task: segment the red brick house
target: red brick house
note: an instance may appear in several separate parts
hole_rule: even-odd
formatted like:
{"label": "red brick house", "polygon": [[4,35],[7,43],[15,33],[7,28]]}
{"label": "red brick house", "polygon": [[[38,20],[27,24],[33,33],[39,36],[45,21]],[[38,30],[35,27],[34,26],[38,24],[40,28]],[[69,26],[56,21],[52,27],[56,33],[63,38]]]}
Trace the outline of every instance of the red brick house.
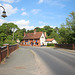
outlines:
{"label": "red brick house", "polygon": [[45,44],[46,34],[46,32],[36,32],[36,29],[34,29],[34,33],[27,33],[27,35],[24,31],[24,37],[20,45],[25,46],[40,46]]}

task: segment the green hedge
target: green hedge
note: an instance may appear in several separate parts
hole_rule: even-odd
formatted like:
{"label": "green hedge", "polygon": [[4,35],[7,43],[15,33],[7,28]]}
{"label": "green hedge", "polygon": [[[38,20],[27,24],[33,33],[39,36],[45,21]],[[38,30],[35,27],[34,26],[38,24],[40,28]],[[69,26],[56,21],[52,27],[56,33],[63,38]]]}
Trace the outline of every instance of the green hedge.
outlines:
{"label": "green hedge", "polygon": [[51,43],[47,43],[47,46],[55,46],[55,44]]}
{"label": "green hedge", "polygon": [[15,43],[15,41],[13,40],[5,40],[4,44],[5,43],[6,43],[10,45],[16,44]]}
{"label": "green hedge", "polygon": [[3,46],[3,41],[0,41],[0,46]]}

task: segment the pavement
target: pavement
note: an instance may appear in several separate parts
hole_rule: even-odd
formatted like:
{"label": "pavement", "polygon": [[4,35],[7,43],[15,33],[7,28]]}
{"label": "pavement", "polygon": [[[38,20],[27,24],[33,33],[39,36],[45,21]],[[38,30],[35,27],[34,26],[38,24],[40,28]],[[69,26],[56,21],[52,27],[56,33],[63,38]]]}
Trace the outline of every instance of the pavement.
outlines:
{"label": "pavement", "polygon": [[40,66],[44,64],[40,62],[40,60],[35,53],[36,52],[34,52],[30,49],[22,48],[20,48],[18,49],[12,53],[10,55],[8,58],[6,58],[4,63],[0,64],[0,75],[47,75],[43,72],[42,71],[43,69],[45,69]]}

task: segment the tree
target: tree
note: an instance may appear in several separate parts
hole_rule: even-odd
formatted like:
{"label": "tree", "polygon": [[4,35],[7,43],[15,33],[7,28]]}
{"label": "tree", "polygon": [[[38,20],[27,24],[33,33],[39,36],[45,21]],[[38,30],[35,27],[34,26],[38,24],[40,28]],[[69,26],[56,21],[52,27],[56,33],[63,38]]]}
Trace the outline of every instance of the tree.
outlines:
{"label": "tree", "polygon": [[35,31],[33,30],[27,30],[27,33],[33,33]]}
{"label": "tree", "polygon": [[0,41],[4,41],[6,38],[7,37],[5,33],[2,32],[0,35]]}
{"label": "tree", "polygon": [[10,28],[10,29],[13,33],[13,41],[14,39],[14,34],[15,30],[19,29],[17,25],[13,23],[8,23],[8,25]]}
{"label": "tree", "polygon": [[74,12],[70,13],[70,14],[68,18],[66,18],[66,25],[64,24],[61,25],[61,28],[59,28],[59,35],[63,38],[62,42],[65,43],[75,43],[75,12]]}
{"label": "tree", "polygon": [[9,26],[8,23],[3,23],[0,27],[0,33],[2,33],[2,32],[8,35],[11,35],[12,33],[12,31],[11,31]]}

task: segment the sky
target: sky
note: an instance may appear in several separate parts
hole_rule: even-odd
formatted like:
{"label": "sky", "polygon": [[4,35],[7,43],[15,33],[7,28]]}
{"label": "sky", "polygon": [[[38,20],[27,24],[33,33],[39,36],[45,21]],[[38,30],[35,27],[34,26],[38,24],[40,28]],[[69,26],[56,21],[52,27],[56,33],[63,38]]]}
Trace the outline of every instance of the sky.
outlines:
{"label": "sky", "polygon": [[45,26],[46,25],[50,26],[54,28],[55,27],[60,27],[61,24],[66,22],[66,18],[69,16],[72,11],[74,11],[75,13],[75,0],[0,0],[0,6],[3,6],[5,8],[6,12],[6,13],[8,17],[4,18],[1,17],[3,9],[0,7],[0,25],[2,25],[4,23],[9,23],[11,22],[17,24],[20,29],[25,28],[27,29],[25,30],[30,30],[36,28],[34,27],[39,27],[41,28]]}

